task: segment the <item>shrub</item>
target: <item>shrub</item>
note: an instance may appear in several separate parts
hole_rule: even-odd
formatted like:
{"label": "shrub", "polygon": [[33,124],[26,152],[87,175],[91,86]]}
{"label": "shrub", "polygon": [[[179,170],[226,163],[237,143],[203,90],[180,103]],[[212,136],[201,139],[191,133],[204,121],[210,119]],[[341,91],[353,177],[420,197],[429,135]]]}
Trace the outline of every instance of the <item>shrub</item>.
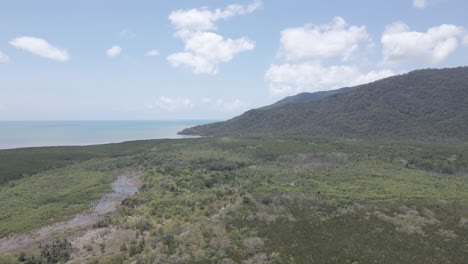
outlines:
{"label": "shrub", "polygon": [[72,252],[72,248],[71,243],[70,243],[65,239],[63,240],[56,238],[42,246],[41,253],[41,258],[47,263],[63,263],[67,262],[70,258],[71,252]]}
{"label": "shrub", "polygon": [[110,226],[112,223],[112,218],[109,216],[105,216],[104,219],[100,220],[95,224],[93,224],[93,227],[96,228],[102,228]]}
{"label": "shrub", "polygon": [[120,251],[123,251],[121,252],[126,251],[127,251],[127,248],[125,243],[122,243],[120,247]]}

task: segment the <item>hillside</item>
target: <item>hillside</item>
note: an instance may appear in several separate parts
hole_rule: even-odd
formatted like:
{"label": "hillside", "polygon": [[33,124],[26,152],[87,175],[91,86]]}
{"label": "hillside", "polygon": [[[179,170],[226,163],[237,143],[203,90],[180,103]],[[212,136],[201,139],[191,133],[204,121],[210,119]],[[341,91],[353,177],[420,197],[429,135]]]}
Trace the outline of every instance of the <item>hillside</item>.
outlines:
{"label": "hillside", "polygon": [[264,110],[268,109],[271,109],[283,106],[292,103],[306,103],[322,99],[323,98],[336,94],[343,93],[350,90],[350,88],[343,88],[339,89],[327,91],[325,91],[310,93],[305,92],[293,96],[289,96],[271,105],[266,106],[259,108]]}
{"label": "hillside", "polygon": [[395,137],[400,138],[445,137],[466,138],[468,129],[468,67],[457,67],[459,68],[418,70],[405,74],[391,77],[371,83],[354,87],[347,92],[327,96],[321,99],[304,103],[291,103],[272,108],[251,110],[228,121],[194,127],[181,131],[182,134],[217,135],[308,135],[367,137]]}

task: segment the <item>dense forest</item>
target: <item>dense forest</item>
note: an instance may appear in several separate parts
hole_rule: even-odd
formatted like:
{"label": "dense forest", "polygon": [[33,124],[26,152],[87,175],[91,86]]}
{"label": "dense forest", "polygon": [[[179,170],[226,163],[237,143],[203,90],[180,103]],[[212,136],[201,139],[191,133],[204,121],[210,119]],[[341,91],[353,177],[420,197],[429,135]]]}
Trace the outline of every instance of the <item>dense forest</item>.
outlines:
{"label": "dense forest", "polygon": [[422,139],[430,137],[441,138],[467,138],[468,120],[468,67],[458,67],[460,68],[419,70],[348,89],[322,98],[319,96],[308,102],[294,101],[285,104],[280,101],[278,106],[252,110],[225,122],[198,126],[184,130],[181,134],[216,135],[227,135],[240,136],[247,135],[270,136],[315,135],[330,136],[386,138],[417,138]]}

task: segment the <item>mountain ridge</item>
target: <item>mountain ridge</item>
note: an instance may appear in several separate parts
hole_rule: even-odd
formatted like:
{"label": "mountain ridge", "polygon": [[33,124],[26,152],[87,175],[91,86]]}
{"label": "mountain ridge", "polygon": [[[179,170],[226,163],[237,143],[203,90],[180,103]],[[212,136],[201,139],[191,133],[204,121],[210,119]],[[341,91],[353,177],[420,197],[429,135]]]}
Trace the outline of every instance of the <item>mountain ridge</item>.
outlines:
{"label": "mountain ridge", "polygon": [[314,93],[306,92],[300,93],[296,95],[286,97],[270,105],[258,108],[259,109],[263,109],[263,110],[275,108],[283,106],[290,103],[307,103],[313,101],[319,100],[328,96],[332,95],[346,92],[352,89],[349,87],[344,87],[346,88],[342,88],[333,90],[326,91],[312,92]]}
{"label": "mountain ridge", "polygon": [[390,77],[374,82],[353,87],[343,93],[337,93],[304,103],[287,103],[278,107],[262,108],[250,110],[241,115],[226,121],[189,128],[179,132],[183,134],[209,136],[279,135],[312,135],[354,137],[449,137],[466,138],[468,129],[468,67],[458,67],[441,69],[424,69]]}

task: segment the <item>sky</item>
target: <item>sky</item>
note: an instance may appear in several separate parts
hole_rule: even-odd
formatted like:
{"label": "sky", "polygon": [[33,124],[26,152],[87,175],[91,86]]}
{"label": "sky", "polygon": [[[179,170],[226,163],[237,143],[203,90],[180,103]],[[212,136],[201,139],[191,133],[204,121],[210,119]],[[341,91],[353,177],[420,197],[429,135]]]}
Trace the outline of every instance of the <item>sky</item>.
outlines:
{"label": "sky", "polygon": [[437,68],[465,66],[468,58],[468,0],[327,0],[291,0],[287,1],[259,0],[174,0],[168,1],[82,0],[78,1],[46,0],[36,1],[16,0],[2,2],[0,6],[0,120],[161,120],[176,119],[221,120],[233,117],[250,109],[270,104],[284,97],[302,92],[316,92],[361,84],[420,68]]}

